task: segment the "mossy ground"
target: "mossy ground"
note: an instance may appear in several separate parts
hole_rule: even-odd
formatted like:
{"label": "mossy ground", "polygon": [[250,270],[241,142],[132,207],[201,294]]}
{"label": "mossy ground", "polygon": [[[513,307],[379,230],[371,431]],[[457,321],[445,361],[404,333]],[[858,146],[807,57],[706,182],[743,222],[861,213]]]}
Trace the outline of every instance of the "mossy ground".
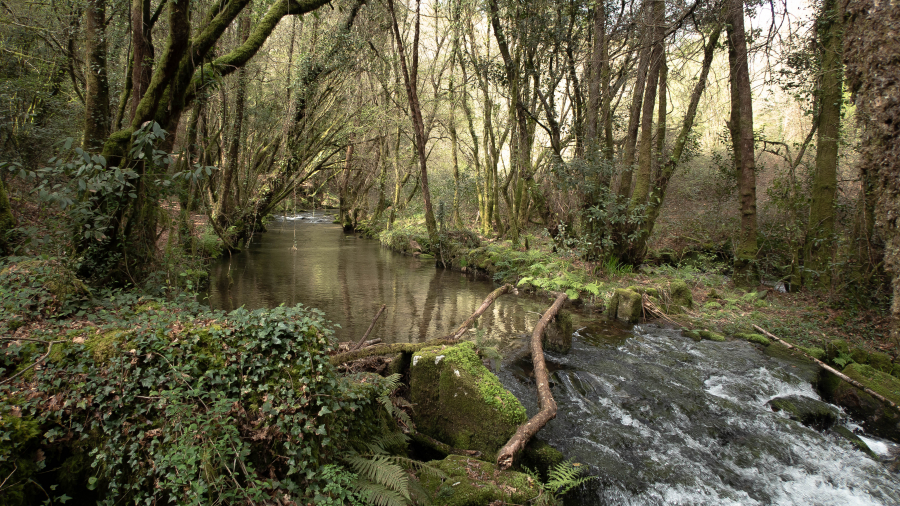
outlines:
{"label": "mossy ground", "polygon": [[493,464],[461,456],[451,455],[443,460],[430,462],[431,465],[440,469],[449,476],[444,480],[425,474],[419,478],[430,497],[434,506],[484,506],[499,500],[509,504],[526,504],[541,493],[540,485],[532,478],[525,474],[512,471],[498,471]]}

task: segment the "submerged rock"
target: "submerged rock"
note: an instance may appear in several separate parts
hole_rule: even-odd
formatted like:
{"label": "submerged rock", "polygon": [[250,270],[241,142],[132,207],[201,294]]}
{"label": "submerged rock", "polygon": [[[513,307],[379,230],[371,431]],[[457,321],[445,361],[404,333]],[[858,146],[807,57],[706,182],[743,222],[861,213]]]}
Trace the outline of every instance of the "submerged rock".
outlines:
{"label": "submerged rock", "polygon": [[481,451],[488,460],[504,445],[526,419],[526,412],[521,404],[484,365],[478,355],[473,342],[463,342],[455,346],[426,348],[413,355],[410,368],[410,399],[414,406],[413,420],[418,430],[454,448]]}
{"label": "submerged rock", "polygon": [[446,474],[447,478],[443,480],[430,474],[423,474],[420,478],[421,483],[432,499],[432,504],[436,506],[484,506],[501,500],[503,504],[525,504],[541,494],[541,487],[534,479],[525,474],[512,471],[498,471],[494,464],[463,456],[451,455],[442,460],[429,462],[431,466],[438,468]]}
{"label": "submerged rock", "polygon": [[848,441],[858,449],[875,459],[879,459],[876,453],[871,450],[867,444],[848,428],[838,425],[830,430]]}
{"label": "submerged rock", "polygon": [[834,425],[837,421],[839,417],[839,410],[833,406],[821,401],[807,397],[798,395],[790,395],[775,398],[766,403],[775,412],[784,411],[791,419],[799,421],[805,426],[812,427],[818,430],[826,430]]}

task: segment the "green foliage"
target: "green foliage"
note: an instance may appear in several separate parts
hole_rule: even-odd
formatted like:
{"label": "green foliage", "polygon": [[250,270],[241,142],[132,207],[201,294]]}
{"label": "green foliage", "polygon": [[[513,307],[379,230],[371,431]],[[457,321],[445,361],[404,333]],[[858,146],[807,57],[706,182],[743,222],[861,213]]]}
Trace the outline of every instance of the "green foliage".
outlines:
{"label": "green foliage", "polygon": [[574,464],[570,461],[565,461],[552,466],[548,471],[548,478],[546,482],[541,482],[540,476],[534,471],[524,467],[524,472],[541,485],[544,492],[534,502],[535,506],[542,505],[553,505],[562,504],[562,498],[566,493],[590,480],[595,478],[595,476],[582,476],[583,470],[579,464]]}
{"label": "green foliage", "polygon": [[[52,358],[30,378],[37,396],[23,396],[21,378],[4,387],[2,407],[15,403],[24,418],[35,420],[45,437],[49,469],[67,469],[65,454],[88,461],[65,492],[81,501],[94,494],[101,504],[134,503],[223,504],[270,501],[272,497],[312,498],[329,484],[321,469],[353,449],[348,433],[361,440],[370,440],[383,432],[377,399],[396,387],[396,379],[338,377],[328,360],[332,334],[319,311],[298,306],[252,311],[241,309],[229,313],[205,310],[184,300],[177,306],[124,293],[93,301],[98,309],[87,316],[98,331],[66,337],[52,327],[31,334],[36,339],[66,341],[54,347]],[[11,366],[36,353],[33,343],[3,349],[3,363]],[[100,355],[92,352],[107,336],[116,342]],[[23,457],[11,451],[1,456],[8,460]],[[0,437],[13,435],[3,426]]]}

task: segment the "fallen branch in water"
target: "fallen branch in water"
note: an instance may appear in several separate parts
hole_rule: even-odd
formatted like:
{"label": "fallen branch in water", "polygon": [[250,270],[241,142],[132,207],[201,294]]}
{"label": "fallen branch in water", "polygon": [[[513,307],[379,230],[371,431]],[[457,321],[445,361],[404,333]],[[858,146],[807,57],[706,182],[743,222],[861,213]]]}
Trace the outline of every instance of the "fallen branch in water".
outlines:
{"label": "fallen branch in water", "polygon": [[379,318],[386,308],[386,305],[383,304],[379,310],[376,314],[372,322],[365,333],[361,339],[350,351],[354,351],[360,349],[365,343],[367,338],[373,329],[375,325]]}
{"label": "fallen branch in water", "polygon": [[825,363],[809,355],[799,348],[788,343],[758,326],[753,324],[754,328],[768,337],[781,343],[790,349],[799,351],[801,354],[815,362],[819,366],[835,375],[839,378],[862,390],[872,396],[889,405],[896,410],[900,411],[897,405],[883,396],[873,391],[857,381],[831,367]]}
{"label": "fallen branch in water", "polygon": [[449,338],[454,339],[460,339],[474,322],[479,317],[490,307],[497,298],[506,293],[515,290],[512,285],[506,284],[501,287],[491,292],[478,309],[464,322],[457,329]]}
{"label": "fallen branch in water", "polygon": [[558,296],[556,300],[546,312],[536,325],[531,338],[531,352],[534,369],[534,376],[537,384],[540,409],[538,413],[519,428],[506,444],[498,451],[497,464],[499,469],[504,470],[512,466],[516,454],[520,452],[532,437],[557,414],[557,406],[550,389],[549,376],[544,357],[542,345],[542,338],[545,328],[556,315],[566,300],[568,296],[564,293]]}

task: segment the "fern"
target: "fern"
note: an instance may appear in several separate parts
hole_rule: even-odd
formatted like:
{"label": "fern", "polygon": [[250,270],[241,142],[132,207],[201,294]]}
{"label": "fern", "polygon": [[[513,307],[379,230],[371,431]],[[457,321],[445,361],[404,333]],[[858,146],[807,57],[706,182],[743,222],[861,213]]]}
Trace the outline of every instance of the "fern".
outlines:
{"label": "fern", "polygon": [[561,504],[561,497],[574,488],[579,486],[596,477],[593,476],[580,476],[583,470],[577,464],[573,464],[569,461],[565,461],[554,466],[548,470],[548,482],[542,483],[540,477],[535,471],[523,466],[523,471],[536,482],[541,484],[542,491],[540,495],[532,501],[532,506],[545,506]]}

